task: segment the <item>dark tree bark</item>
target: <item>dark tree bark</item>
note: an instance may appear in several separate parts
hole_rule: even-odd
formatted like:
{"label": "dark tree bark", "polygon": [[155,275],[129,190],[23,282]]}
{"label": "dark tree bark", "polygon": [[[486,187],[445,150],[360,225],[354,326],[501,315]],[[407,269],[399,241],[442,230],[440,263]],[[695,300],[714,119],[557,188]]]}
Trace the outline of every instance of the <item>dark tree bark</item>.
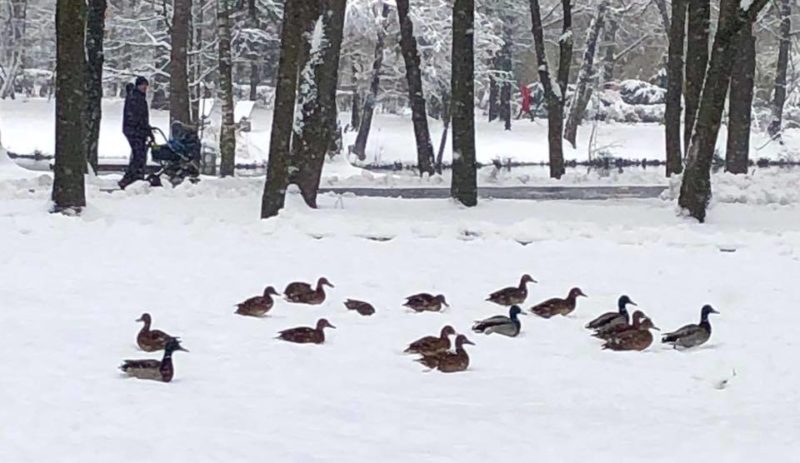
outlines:
{"label": "dark tree bark", "polygon": [[532,31],[538,66],[538,72],[544,91],[548,109],[548,136],[550,177],[559,179],[564,173],[564,164],[562,138],[564,97],[568,80],[572,49],[571,24],[571,9],[570,0],[562,0],[563,15],[562,30],[562,35],[559,41],[560,52],[557,80],[553,82],[546,57],[544,45],[543,30],[539,0],[530,0]]}
{"label": "dark tree bark", "polygon": [[500,117],[504,124],[504,129],[508,131],[511,130],[511,84],[509,80],[504,80],[501,86],[500,97]]}
{"label": "dark tree bark", "polygon": [[52,196],[55,212],[79,211],[86,205],[84,183],[84,173],[86,169],[86,156],[84,138],[85,125],[83,119],[86,102],[85,93],[87,68],[85,50],[85,35],[86,5],[85,0],[58,0],[56,6],[56,136],[54,178]]}
{"label": "dark tree bark", "polygon": [[190,32],[191,5],[193,0],[173,0],[173,14],[171,36],[170,86],[169,102],[170,112],[170,122],[179,121],[188,124],[192,122],[190,111],[190,99],[188,73],[188,48]]}
{"label": "dark tree bark", "polygon": [[490,75],[489,91],[488,104],[488,118],[489,122],[492,122],[498,118],[499,109],[498,109],[499,91],[496,78],[492,75]]}
{"label": "dark tree bark", "polygon": [[236,131],[234,116],[234,109],[231,40],[231,0],[217,0],[218,53],[219,81],[219,97],[222,103],[222,117],[219,143],[221,160],[220,167],[220,173],[222,177],[233,176],[235,171]]}
{"label": "dark tree bark", "polygon": [[321,0],[322,31],[323,37],[319,48],[312,51],[304,72],[308,71],[311,75],[310,83],[315,89],[312,95],[304,95],[302,102],[302,131],[297,136],[298,149],[291,165],[296,169],[295,180],[307,205],[313,208],[317,207],[316,199],[325,158],[336,139],[336,94],[341,43],[343,36],[346,0]]}
{"label": "dark tree bark", "polygon": [[681,107],[683,82],[685,29],[687,5],[688,0],[672,0],[672,9],[671,26],[669,32],[668,59],[667,64],[667,87],[665,111],[666,170],[666,176],[682,172],[681,127]]}
{"label": "dark tree bark", "polygon": [[276,86],[274,114],[272,124],[266,182],[262,199],[261,218],[269,218],[277,215],[284,205],[289,176],[289,162],[294,118],[298,71],[303,45],[303,4],[306,0],[285,0],[281,36],[281,44]]}
{"label": "dark tree bark", "polygon": [[455,0],[453,8],[452,39],[452,75],[451,80],[452,108],[452,124],[453,138],[452,145],[453,157],[451,191],[451,196],[465,206],[475,206],[477,202],[477,179],[474,122],[474,0]]}
{"label": "dark tree bark", "polygon": [[594,58],[596,53],[600,30],[604,27],[604,16],[608,5],[608,1],[601,1],[598,5],[596,13],[590,24],[585,44],[582,64],[576,79],[575,88],[571,101],[564,131],[564,139],[568,140],[573,147],[576,147],[577,126],[581,123],[591,92],[590,82],[593,75]]}
{"label": "dark tree bark", "polygon": [[511,130],[511,120],[512,116],[511,107],[511,99],[513,72],[513,61],[512,52],[513,30],[514,18],[510,16],[506,16],[503,20],[503,44],[498,55],[499,60],[497,68],[503,73],[503,78],[500,84],[500,99],[498,111],[498,116],[504,123],[505,130]]}
{"label": "dark tree bark", "polygon": [[780,19],[780,38],[774,83],[774,88],[772,106],[772,117],[768,128],[768,132],[771,137],[781,139],[780,135],[782,126],[783,109],[786,97],[786,82],[790,48],[791,48],[791,24],[792,4],[791,0],[780,0],[780,4],[777,9]]}
{"label": "dark tree bark", "polygon": [[710,23],[710,0],[687,0],[687,33],[685,81],[685,93],[684,98],[686,106],[684,120],[684,149],[687,149],[690,141],[696,113],[699,103],[708,60],[709,33]]}
{"label": "dark tree bark", "polygon": [[427,173],[431,176],[434,172],[434,157],[427,117],[426,106],[426,101],[424,97],[421,77],[420,58],[417,47],[417,43],[413,30],[413,23],[409,16],[409,0],[396,0],[401,35],[400,44],[405,63],[409,100],[412,112],[412,118],[417,148],[418,166],[420,174]]}
{"label": "dark tree bark", "polygon": [[715,36],[708,68],[702,93],[700,105],[688,153],[686,167],[682,180],[679,202],[680,207],[687,210],[691,216],[701,222],[705,220],[707,206],[711,196],[710,171],[726,96],[729,87],[734,58],[737,51],[735,45],[737,36],[742,27],[750,27],[768,0],[754,0],[746,11],[740,9],[741,0],[722,0],[721,4],[717,30]]}
{"label": "dark tree bark", "polygon": [[443,171],[443,158],[444,154],[451,121],[451,111],[450,96],[448,90],[442,91],[441,114],[443,125],[443,129],[439,145],[436,161],[436,173],[441,175]]}
{"label": "dark tree bark", "polygon": [[751,127],[751,117],[756,59],[755,37],[753,36],[752,25],[748,23],[739,31],[735,46],[737,50],[735,54],[730,84],[726,157],[725,167],[726,171],[736,174],[747,174],[749,165],[749,146]]}
{"label": "dark tree bark", "polygon": [[382,4],[381,20],[378,25],[377,38],[374,55],[372,70],[370,89],[365,101],[362,113],[358,132],[353,151],[357,155],[360,160],[366,159],[366,146],[371,127],[374,110],[380,85],[380,74],[383,62],[383,56],[385,47],[386,29],[386,18],[388,17],[390,6],[386,3]]}
{"label": "dark tree bark", "polygon": [[[260,82],[260,75],[258,63],[257,61],[258,57],[256,53],[253,53],[250,58],[250,75],[249,82],[250,86],[249,93],[249,97],[250,101],[256,101],[258,97],[258,93],[257,89]],[[251,28],[258,28],[258,12],[256,0],[248,0],[248,21]]]}
{"label": "dark tree bark", "polygon": [[604,30],[603,41],[605,46],[605,50],[603,62],[603,73],[602,77],[604,82],[609,82],[613,80],[614,74],[616,46],[616,33],[619,27],[616,19],[611,18],[606,23]]}
{"label": "dark tree bark", "polygon": [[98,148],[100,125],[102,114],[103,80],[103,69],[104,59],[103,44],[105,28],[105,16],[107,5],[106,0],[90,0],[87,2],[86,37],[87,75],[86,86],[86,114],[84,119],[86,123],[86,149],[88,161],[94,171],[97,172],[98,162]]}

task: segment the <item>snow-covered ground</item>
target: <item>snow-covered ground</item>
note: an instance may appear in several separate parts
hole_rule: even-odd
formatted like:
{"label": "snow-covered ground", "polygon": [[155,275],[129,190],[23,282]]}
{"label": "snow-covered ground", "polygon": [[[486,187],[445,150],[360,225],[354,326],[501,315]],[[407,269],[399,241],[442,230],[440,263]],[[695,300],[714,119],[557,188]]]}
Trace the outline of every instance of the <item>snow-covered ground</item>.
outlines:
{"label": "snow-covered ground", "polygon": [[[30,154],[36,151],[52,155],[54,148],[54,102],[43,99],[0,100],[0,131],[4,132],[6,148],[15,153]],[[489,123],[482,117],[476,121],[476,146],[478,162],[488,163],[495,159],[509,159],[519,162],[547,162],[547,125],[545,120],[530,121],[526,120],[515,121],[511,132],[505,131],[500,123]],[[591,146],[593,155],[606,154],[625,159],[662,159],[664,147],[664,129],[658,124],[599,123],[596,128],[596,138]],[[410,116],[376,114],[367,148],[367,163],[390,164],[394,162],[416,163],[416,153]],[[103,117],[99,144],[100,156],[108,162],[125,162],[129,154],[129,147],[121,133],[122,99],[105,99],[103,107]],[[257,107],[252,114],[252,132],[239,134],[237,156],[237,163],[264,162],[267,158],[272,111]],[[769,142],[765,133],[754,132],[751,141],[751,158],[800,160],[800,129],[787,129],[784,133],[785,146]],[[579,161],[588,159],[592,127],[589,123],[579,130],[576,150],[565,143],[565,158]],[[151,124],[168,130],[168,114],[162,111],[151,111]],[[430,120],[430,128],[434,146],[438,147],[442,129],[441,122]],[[212,115],[212,129],[206,133],[209,144],[215,141],[218,115],[215,111]],[[726,134],[723,126],[717,147],[724,156]],[[351,132],[345,135],[345,144],[352,144],[356,135]],[[450,145],[445,150],[445,163],[450,161]],[[343,125],[349,120],[349,114],[341,114]]]}
{"label": "snow-covered ground", "polygon": [[[261,179],[204,179],[200,184],[154,190],[143,185],[108,195],[97,188],[113,179],[91,179],[86,212],[79,218],[46,214],[51,179],[46,175],[14,180],[8,163],[0,187],[1,364],[0,461],[128,461],[429,462],[541,461],[546,462],[725,462],[794,461],[800,451],[800,371],[796,368],[800,250],[800,211],[796,202],[772,205],[715,203],[704,226],[676,215],[673,201],[655,199],[583,202],[486,201],[468,210],[445,200],[408,200],[323,196],[318,211],[309,211],[290,193],[286,211],[274,220],[258,221]],[[530,303],[580,287],[588,295],[571,317],[548,320],[524,317],[522,335],[516,339],[470,334],[470,370],[454,375],[426,371],[401,352],[407,343],[448,323],[468,334],[472,320],[503,312],[483,300],[490,291],[516,283],[522,273],[531,273],[540,283],[532,287]],[[606,352],[582,327],[592,317],[614,308],[616,298],[625,292],[665,330],[698,320],[700,305],[711,302],[719,311],[710,343],[692,352],[676,352],[656,344],[640,354]],[[154,327],[181,336],[190,353],[176,353],[176,379],[168,385],[123,378],[115,368],[127,358],[159,358],[136,349],[137,317],[146,310],[154,316]],[[279,302],[265,320],[234,316],[232,305],[272,284],[280,288],[294,280],[314,280],[323,274],[336,285],[322,307],[301,307]],[[297,346],[272,339],[280,329],[311,324],[324,315],[336,326],[322,346]],[[404,297],[419,291],[443,292],[453,307],[442,313],[414,314],[400,307]],[[369,299],[379,311],[368,319],[343,309],[344,298]]]}

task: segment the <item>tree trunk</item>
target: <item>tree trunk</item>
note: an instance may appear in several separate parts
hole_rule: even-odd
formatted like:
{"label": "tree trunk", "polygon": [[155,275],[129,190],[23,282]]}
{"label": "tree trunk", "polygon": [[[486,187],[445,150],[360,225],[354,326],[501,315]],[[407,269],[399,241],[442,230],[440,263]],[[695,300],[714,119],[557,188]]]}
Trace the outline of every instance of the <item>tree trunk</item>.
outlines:
{"label": "tree trunk", "polygon": [[343,36],[346,0],[323,0],[320,5],[321,9],[319,31],[315,31],[314,36],[320,32],[319,45],[313,46],[306,66],[302,72],[304,81],[313,86],[314,91],[304,95],[301,107],[302,124],[296,140],[300,145],[292,164],[297,170],[295,180],[307,205],[313,208],[317,207],[316,199],[326,154],[334,144],[336,135],[336,93],[341,45]]}
{"label": "tree trunk", "polygon": [[[260,82],[260,74],[257,60],[259,55],[256,53],[252,53],[250,59],[250,75],[249,82],[250,86],[249,93],[249,101],[256,101],[258,97],[258,86]],[[258,28],[258,12],[256,0],[248,0],[248,21],[251,28]]]}
{"label": "tree trunk", "polygon": [[25,30],[27,11],[27,0],[6,0],[8,2],[9,15],[0,39],[0,50],[4,50],[5,56],[0,56],[0,67],[4,69],[5,78],[0,80],[0,99],[10,98],[14,100],[15,92],[15,81],[17,73],[21,70],[23,63]]}
{"label": "tree trunk", "polygon": [[684,64],[683,65],[687,0],[672,0],[672,11],[671,26],[669,32],[669,37],[667,71],[667,87],[665,111],[666,170],[666,176],[682,172],[681,134],[681,112],[682,90],[684,78],[683,74]]}
{"label": "tree trunk", "polygon": [[[669,8],[666,0],[655,0],[654,2],[658,10],[664,29],[664,33],[668,35],[670,34],[671,28],[669,12]],[[673,5],[673,15],[674,13],[674,3]]]}
{"label": "tree trunk", "polygon": [[170,88],[169,102],[170,110],[170,122],[179,121],[188,124],[192,122],[190,114],[190,100],[188,76],[188,49],[190,29],[191,8],[192,0],[173,0],[173,13],[171,35]]}
{"label": "tree trunk", "polygon": [[498,118],[498,99],[499,101],[498,92],[499,94],[498,88],[497,81],[494,75],[490,75],[488,105],[488,121],[492,122]]}
{"label": "tree trunk", "polygon": [[513,30],[514,18],[511,16],[506,16],[503,20],[503,44],[498,54],[499,60],[497,68],[503,72],[503,78],[500,84],[500,103],[498,111],[498,115],[504,122],[504,126],[505,130],[511,130],[511,94],[512,90],[511,83],[513,79],[513,63],[512,52]]}
{"label": "tree trunk", "polygon": [[84,175],[87,160],[85,151],[83,114],[86,107],[86,77],[85,35],[86,5],[85,0],[58,0],[56,6],[56,136],[54,178],[52,196],[55,212],[70,211],[78,212],[86,205],[84,185]]}
{"label": "tree trunk", "polygon": [[474,119],[474,0],[455,0],[453,8],[452,31],[452,71],[451,76],[452,112],[452,129],[453,133],[452,150],[452,169],[451,196],[465,206],[475,206],[477,202],[477,182]]}
{"label": "tree trunk", "polygon": [[767,130],[771,137],[781,139],[780,135],[782,126],[783,109],[786,97],[786,83],[790,49],[791,47],[791,24],[792,4],[791,0],[780,0],[780,5],[777,9],[780,17],[780,38],[774,83],[774,88],[772,106],[772,117]]}
{"label": "tree trunk", "polygon": [[303,44],[303,4],[306,0],[285,0],[282,24],[280,53],[275,94],[274,115],[272,123],[266,182],[262,198],[261,219],[269,218],[277,215],[284,205],[289,173],[288,167],[294,120],[298,70]]}
{"label": "tree trunk", "polygon": [[749,144],[751,128],[751,118],[754,78],[756,62],[755,38],[750,24],[746,24],[739,32],[736,42],[736,50],[730,84],[729,103],[729,113],[725,167],[726,171],[736,174],[747,174],[749,165]]}
{"label": "tree trunk", "polygon": [[220,173],[222,177],[234,175],[235,169],[236,135],[236,130],[234,118],[234,105],[232,71],[231,34],[230,14],[231,10],[230,0],[218,0],[217,5],[218,46],[219,88],[218,96],[222,103],[222,117],[219,144],[221,161],[220,166]]}
{"label": "tree trunk", "polygon": [[684,149],[687,149],[690,141],[696,113],[698,107],[708,60],[708,55],[710,20],[710,0],[684,0],[688,2],[687,36],[685,72],[685,94],[684,98],[686,106],[684,120]]}
{"label": "tree trunk", "polygon": [[499,110],[500,117],[504,122],[504,129],[510,132],[511,128],[511,82],[507,79],[502,82],[500,94],[500,112]]}
{"label": "tree trunk", "polygon": [[603,40],[605,47],[605,51],[603,63],[603,73],[602,77],[604,82],[609,82],[613,80],[615,63],[616,43],[616,33],[619,27],[616,19],[613,18],[608,21],[604,30]]}
{"label": "tree trunk", "polygon": [[364,105],[358,132],[353,152],[357,155],[360,160],[366,159],[366,146],[371,127],[373,115],[380,84],[380,72],[382,67],[386,33],[386,20],[388,16],[390,7],[387,3],[383,3],[380,21],[377,25],[377,38],[374,55],[371,80],[370,91],[367,95]]}
{"label": "tree trunk", "polygon": [[444,90],[442,93],[442,108],[441,113],[443,125],[443,129],[439,145],[436,161],[436,172],[441,175],[443,171],[443,158],[444,154],[451,121],[451,111],[450,96],[448,91]]}
{"label": "tree trunk", "polygon": [[417,48],[417,43],[413,30],[413,23],[409,16],[409,0],[396,0],[401,35],[400,44],[405,63],[407,83],[417,150],[418,161],[417,161],[420,174],[427,173],[431,176],[434,172],[433,162],[434,164],[433,150],[428,123],[426,108],[426,101],[424,97],[421,77],[420,58]]}
{"label": "tree trunk", "polygon": [[88,162],[96,173],[98,164],[98,149],[100,125],[102,114],[104,46],[105,18],[107,4],[106,0],[89,0],[87,4],[86,35],[87,78],[86,83],[86,114],[84,118],[86,125],[85,139]]}
{"label": "tree trunk", "polygon": [[583,62],[576,78],[575,90],[572,97],[565,126],[564,135],[564,139],[568,140],[575,149],[576,143],[577,128],[582,120],[591,90],[590,84],[593,74],[593,67],[600,31],[604,25],[604,17],[608,4],[608,0],[603,0],[598,5],[596,13],[589,26],[589,30],[584,48]]}
{"label": "tree trunk", "polygon": [[755,0],[745,12],[740,9],[741,0],[722,0],[717,29],[705,81],[709,85],[704,85],[700,104],[688,153],[686,167],[682,180],[679,202],[680,207],[687,210],[691,216],[701,222],[705,221],[706,209],[711,196],[710,170],[726,96],[730,82],[734,56],[737,51],[735,44],[739,30],[746,25],[750,26],[756,19],[759,12],[766,4],[768,0]]}

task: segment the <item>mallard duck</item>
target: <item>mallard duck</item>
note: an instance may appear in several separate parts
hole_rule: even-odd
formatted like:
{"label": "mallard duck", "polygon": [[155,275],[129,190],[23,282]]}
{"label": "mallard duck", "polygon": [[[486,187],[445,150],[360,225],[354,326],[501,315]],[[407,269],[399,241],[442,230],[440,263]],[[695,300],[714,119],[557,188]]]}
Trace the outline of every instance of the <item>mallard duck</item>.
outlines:
{"label": "mallard duck", "polygon": [[652,329],[659,330],[653,323],[652,320],[645,316],[640,323],[638,329],[632,329],[623,331],[612,337],[608,338],[603,345],[603,349],[607,349],[617,351],[642,351],[651,345],[654,337],[650,331]]}
{"label": "mallard duck", "polygon": [[646,318],[645,314],[640,310],[636,310],[632,316],[632,324],[619,324],[602,328],[593,333],[592,336],[602,339],[608,339],[620,333],[633,329],[639,329],[640,325],[642,319]]}
{"label": "mallard duck", "polygon": [[465,371],[469,365],[469,357],[463,346],[466,344],[475,345],[463,335],[458,335],[455,342],[455,353],[447,351],[432,355],[423,355],[423,357],[415,360],[420,363],[431,369],[437,369],[442,372],[447,373]]}
{"label": "mallard duck", "polygon": [[348,310],[353,310],[363,316],[369,316],[375,314],[375,309],[370,303],[358,300],[351,299],[347,299],[344,304]]}
{"label": "mallard duck", "polygon": [[518,318],[522,311],[519,306],[513,305],[509,311],[509,316],[499,315],[475,322],[471,329],[475,332],[487,334],[496,333],[511,337],[516,337],[519,333],[521,329],[521,323]]}
{"label": "mallard duck", "polygon": [[530,310],[535,314],[544,318],[550,318],[556,315],[566,316],[575,310],[577,301],[577,297],[581,296],[586,297],[580,288],[575,287],[571,289],[566,298],[552,298],[533,306]]}
{"label": "mallard duck", "polygon": [[672,344],[676,348],[689,348],[701,345],[709,340],[712,330],[707,317],[711,314],[720,314],[711,305],[704,305],[701,310],[701,320],[699,324],[691,324],[684,326],[677,330],[670,333],[667,333],[662,336],[662,343]]}
{"label": "mallard duck", "polygon": [[442,328],[439,336],[426,336],[411,343],[404,352],[426,355],[435,355],[449,350],[451,345],[449,337],[456,334],[456,333],[453,327],[449,325],[446,325]]}
{"label": "mallard duck", "polygon": [[403,305],[417,312],[432,311],[440,311],[443,305],[449,307],[449,305],[446,301],[444,295],[439,294],[435,296],[427,293],[420,293],[408,297]]}
{"label": "mallard duck", "polygon": [[176,351],[183,351],[188,352],[188,350],[182,347],[177,338],[170,338],[167,342],[164,348],[164,354],[161,361],[152,359],[136,360],[125,360],[120,369],[129,376],[141,379],[161,381],[167,383],[171,381],[174,375],[174,368],[172,360],[172,354]]}
{"label": "mallard duck", "polygon": [[622,324],[624,325],[629,323],[629,315],[626,308],[628,304],[636,306],[636,304],[626,295],[622,295],[618,301],[618,312],[609,312],[600,316],[588,323],[585,327],[589,329],[599,330],[610,326]]}
{"label": "mallard duck", "polygon": [[235,313],[240,315],[256,317],[261,317],[271,310],[274,304],[274,301],[271,295],[279,296],[280,294],[271,286],[269,286],[264,289],[263,295],[252,297],[238,304],[237,305],[237,309]]}
{"label": "mallard duck", "polygon": [[149,313],[143,313],[140,318],[135,321],[140,322],[144,322],[144,325],[137,335],[137,344],[143,351],[150,352],[161,350],[163,350],[168,342],[173,337],[162,331],[150,329],[152,320]]}
{"label": "mallard duck", "polygon": [[299,343],[308,343],[321,344],[325,342],[324,328],[337,328],[329,323],[326,319],[322,318],[317,321],[316,328],[306,327],[300,327],[289,329],[279,332],[278,338],[288,342]]}
{"label": "mallard duck", "polygon": [[521,277],[518,287],[509,287],[501,289],[492,293],[486,300],[500,305],[507,306],[522,304],[528,296],[527,283],[538,283],[530,275],[526,274]]}
{"label": "mallard duck", "polygon": [[290,302],[294,302],[298,304],[320,305],[325,301],[325,286],[334,287],[327,278],[323,277],[317,280],[317,288],[312,288],[310,284],[297,281],[289,284],[283,292],[283,296]]}

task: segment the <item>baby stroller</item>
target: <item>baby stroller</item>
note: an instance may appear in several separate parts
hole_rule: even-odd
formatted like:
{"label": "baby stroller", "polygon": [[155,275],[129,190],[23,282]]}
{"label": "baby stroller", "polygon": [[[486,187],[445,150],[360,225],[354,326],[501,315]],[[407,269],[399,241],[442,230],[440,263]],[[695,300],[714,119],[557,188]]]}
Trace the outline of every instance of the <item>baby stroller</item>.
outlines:
{"label": "baby stroller", "polygon": [[[195,129],[176,120],[171,127],[171,137],[167,138],[159,128],[153,128],[153,140],[150,146],[152,160],[160,165],[159,170],[147,176],[147,181],[153,186],[162,186],[161,176],[166,175],[170,183],[175,187],[188,178],[190,182],[195,183],[199,181],[201,154],[201,143]],[[160,134],[161,138],[166,141],[162,144],[156,144],[155,139],[155,133]]]}

